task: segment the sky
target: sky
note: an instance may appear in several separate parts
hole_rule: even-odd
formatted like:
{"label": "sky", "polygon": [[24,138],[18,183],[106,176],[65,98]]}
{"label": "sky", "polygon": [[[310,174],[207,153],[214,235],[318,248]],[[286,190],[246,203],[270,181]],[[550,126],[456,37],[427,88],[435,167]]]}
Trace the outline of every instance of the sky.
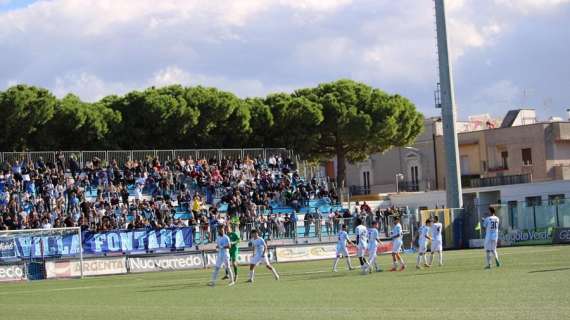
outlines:
{"label": "sky", "polygon": [[[439,111],[434,108],[433,92],[438,79],[435,30],[434,4],[431,0],[102,0],[0,0],[0,91],[20,83],[46,87],[60,97],[72,92],[87,101],[95,101],[108,94],[123,94],[129,91],[172,84],[213,86],[236,93],[239,97],[264,96],[273,92],[286,92],[342,78],[349,78],[410,98],[427,117],[437,115]],[[448,27],[459,118],[487,113],[500,118],[510,109],[535,107],[541,120],[553,116],[567,117],[565,109],[570,108],[570,0],[447,0]]]}

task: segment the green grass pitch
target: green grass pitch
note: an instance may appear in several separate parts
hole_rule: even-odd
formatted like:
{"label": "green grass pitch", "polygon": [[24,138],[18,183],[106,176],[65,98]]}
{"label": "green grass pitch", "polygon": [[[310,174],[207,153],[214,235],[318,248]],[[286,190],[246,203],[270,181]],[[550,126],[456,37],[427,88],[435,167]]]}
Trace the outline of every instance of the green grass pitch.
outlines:
{"label": "green grass pitch", "polygon": [[[153,273],[68,280],[52,280],[33,282],[0,284],[0,320],[19,319],[103,319],[107,320],[138,319],[343,319],[495,319],[570,319],[570,246],[538,246],[499,249],[504,266],[483,271],[483,250],[454,251],[445,253],[445,266],[415,271],[415,255],[405,255],[409,270],[402,272],[383,272],[364,276],[357,271],[347,272],[344,260],[339,263],[339,273],[331,273],[332,260],[275,265],[281,275],[281,281],[274,281],[266,268],[258,268],[256,281],[253,285],[246,283],[247,267],[240,267],[238,285],[228,288],[225,281],[220,280],[215,288],[206,287],[212,270]],[[385,269],[389,267],[389,256],[382,256],[379,260]],[[353,257],[353,264],[357,265],[357,259]]]}

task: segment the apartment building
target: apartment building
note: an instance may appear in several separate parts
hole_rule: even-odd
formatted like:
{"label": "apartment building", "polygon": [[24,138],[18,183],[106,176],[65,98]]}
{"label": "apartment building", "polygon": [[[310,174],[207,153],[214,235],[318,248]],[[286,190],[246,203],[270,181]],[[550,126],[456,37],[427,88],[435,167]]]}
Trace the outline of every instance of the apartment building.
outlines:
{"label": "apartment building", "polygon": [[[554,121],[542,122],[537,121],[535,111],[531,109],[510,110],[502,121],[488,117],[472,117],[470,121],[458,123],[459,132],[458,137],[462,184],[465,189],[570,179],[570,122],[558,119]],[[347,183],[353,194],[371,194],[395,192],[411,192],[441,190],[445,189],[446,171],[442,124],[439,118],[426,118],[424,124],[424,130],[411,147],[394,148],[382,154],[373,154],[367,161],[347,165]]]}

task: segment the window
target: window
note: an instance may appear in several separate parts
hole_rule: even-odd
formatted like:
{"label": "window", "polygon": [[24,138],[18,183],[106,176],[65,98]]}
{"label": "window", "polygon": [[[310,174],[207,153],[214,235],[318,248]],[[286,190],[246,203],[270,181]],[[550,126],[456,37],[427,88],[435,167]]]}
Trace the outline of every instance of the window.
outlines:
{"label": "window", "polygon": [[414,184],[418,183],[419,181],[419,173],[418,166],[412,166],[411,169],[411,179]]}
{"label": "window", "polygon": [[565,195],[563,194],[556,194],[552,195],[549,195],[549,204],[553,205],[564,204],[565,202]]}
{"label": "window", "polygon": [[461,175],[468,175],[470,174],[469,161],[469,156],[467,155],[461,155],[460,158],[460,167]]}
{"label": "window", "polygon": [[503,151],[501,152],[502,164],[502,168],[504,169],[508,169],[508,151]]}
{"label": "window", "polygon": [[532,163],[532,149],[530,148],[525,148],[521,150],[522,156],[523,165],[531,165]]}
{"label": "window", "polygon": [[525,198],[527,207],[539,206],[542,204],[542,200],[540,196],[530,196],[532,197],[527,197]]}
{"label": "window", "polygon": [[369,190],[370,188],[370,172],[368,171],[364,171],[363,174],[363,185],[365,190]]}

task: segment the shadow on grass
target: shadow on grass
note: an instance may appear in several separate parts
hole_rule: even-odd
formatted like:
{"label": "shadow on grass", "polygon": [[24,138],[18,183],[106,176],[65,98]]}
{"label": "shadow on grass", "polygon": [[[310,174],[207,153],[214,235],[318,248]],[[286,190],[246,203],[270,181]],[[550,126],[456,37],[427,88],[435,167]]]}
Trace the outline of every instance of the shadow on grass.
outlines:
{"label": "shadow on grass", "polygon": [[566,267],[566,268],[546,269],[542,270],[529,271],[528,273],[539,273],[550,272],[563,271],[570,270],[570,267]]}
{"label": "shadow on grass", "polygon": [[448,270],[436,271],[432,269],[433,270],[425,271],[418,271],[422,273],[415,273],[409,272],[402,275],[406,276],[424,276],[441,274],[456,273],[465,271],[463,270]]}
{"label": "shadow on grass", "polygon": [[280,278],[283,281],[289,282],[306,281],[319,280],[345,277],[350,274],[348,273],[334,273],[330,272],[332,273],[323,273],[307,275],[308,274],[290,274],[285,277]]}
{"label": "shadow on grass", "polygon": [[179,290],[183,290],[191,288],[205,288],[207,287],[206,283],[189,283],[185,284],[176,284],[166,285],[150,286],[147,288],[142,290],[138,290],[135,292],[140,293],[147,293],[163,291],[168,290],[172,290],[174,291]]}

